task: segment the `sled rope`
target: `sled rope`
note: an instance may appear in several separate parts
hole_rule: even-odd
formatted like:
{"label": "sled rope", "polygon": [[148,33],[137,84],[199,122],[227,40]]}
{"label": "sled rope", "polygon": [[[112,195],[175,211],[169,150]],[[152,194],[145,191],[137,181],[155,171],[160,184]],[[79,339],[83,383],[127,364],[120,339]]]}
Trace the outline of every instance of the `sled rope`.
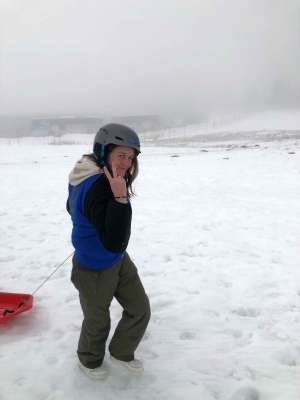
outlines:
{"label": "sled rope", "polygon": [[75,253],[73,252],[56,268],[46,279],[35,291],[32,295],[33,296],[45,283],[62,265]]}

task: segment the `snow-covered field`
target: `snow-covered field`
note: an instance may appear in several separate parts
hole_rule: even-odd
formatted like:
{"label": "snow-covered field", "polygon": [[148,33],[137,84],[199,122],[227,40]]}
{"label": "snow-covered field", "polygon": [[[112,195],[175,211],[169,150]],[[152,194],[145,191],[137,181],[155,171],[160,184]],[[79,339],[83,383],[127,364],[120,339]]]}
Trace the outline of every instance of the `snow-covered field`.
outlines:
{"label": "snow-covered field", "polygon": [[[201,142],[194,138],[184,147],[144,147],[140,156],[140,173],[136,186],[138,196],[132,200],[133,212],[132,235],[128,251],[137,266],[152,306],[152,317],[146,334],[135,355],[145,364],[145,374],[136,377],[106,360],[108,375],[105,381],[92,382],[78,369],[76,352],[82,317],[77,292],[70,281],[71,258],[34,294],[34,305],[32,309],[12,319],[0,329],[0,400],[17,400],[141,399],[149,400],[299,400],[300,396],[300,251],[300,201],[300,141],[295,128],[292,138],[278,131],[271,140],[240,138],[228,142],[217,141]],[[1,139],[0,156],[1,193],[0,202],[1,228],[0,291],[31,293],[74,251],[70,242],[71,222],[65,208],[68,174],[77,159],[84,153],[91,151],[91,145],[84,136],[78,145],[49,146],[44,143],[51,138],[31,138],[12,141]],[[111,309],[112,325],[114,329],[122,312],[115,301]],[[247,131],[246,126],[237,131]]]}

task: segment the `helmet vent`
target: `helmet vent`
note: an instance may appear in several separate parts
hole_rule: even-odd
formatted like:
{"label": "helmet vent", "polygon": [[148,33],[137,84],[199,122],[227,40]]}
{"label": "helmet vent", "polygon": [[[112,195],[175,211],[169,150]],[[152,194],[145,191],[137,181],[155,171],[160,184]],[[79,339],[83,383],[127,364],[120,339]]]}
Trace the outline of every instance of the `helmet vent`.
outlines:
{"label": "helmet vent", "polygon": [[100,130],[104,131],[107,135],[108,133],[109,132],[105,129],[101,128]]}
{"label": "helmet vent", "polygon": [[114,137],[117,139],[123,141],[124,139],[120,137],[116,136]]}

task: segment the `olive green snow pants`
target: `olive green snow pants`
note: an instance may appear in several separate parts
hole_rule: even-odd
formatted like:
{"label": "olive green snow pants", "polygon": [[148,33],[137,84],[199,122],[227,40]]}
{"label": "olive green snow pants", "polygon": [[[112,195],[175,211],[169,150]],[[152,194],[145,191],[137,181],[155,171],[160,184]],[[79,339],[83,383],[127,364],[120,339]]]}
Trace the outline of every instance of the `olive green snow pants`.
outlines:
{"label": "olive green snow pants", "polygon": [[109,308],[114,296],[123,309],[122,317],[114,333],[109,346],[109,351],[112,356],[119,360],[128,362],[134,359],[134,352],[138,346],[146,330],[150,317],[150,306],[148,298],[138,275],[136,267],[126,252],[124,257],[117,263],[108,269],[97,271],[86,268],[73,257],[73,267],[71,276],[71,280],[76,288],[79,292],[79,298],[84,317],[77,351],[80,362],[88,368],[95,368],[101,365],[104,359],[106,342],[110,331],[110,315]]}

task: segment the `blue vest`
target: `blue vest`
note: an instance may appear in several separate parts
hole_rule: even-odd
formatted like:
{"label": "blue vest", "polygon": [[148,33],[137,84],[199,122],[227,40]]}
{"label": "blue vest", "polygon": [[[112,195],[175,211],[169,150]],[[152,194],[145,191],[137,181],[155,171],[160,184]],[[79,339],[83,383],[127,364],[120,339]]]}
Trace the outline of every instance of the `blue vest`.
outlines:
{"label": "blue vest", "polygon": [[92,185],[102,174],[96,174],[86,179],[77,186],[73,186],[69,183],[69,211],[73,223],[72,236],[72,243],[75,249],[75,257],[77,261],[86,267],[96,270],[103,270],[112,266],[122,259],[124,253],[118,254],[110,252],[103,246],[97,233],[90,221],[84,216],[84,201],[87,192]]}

